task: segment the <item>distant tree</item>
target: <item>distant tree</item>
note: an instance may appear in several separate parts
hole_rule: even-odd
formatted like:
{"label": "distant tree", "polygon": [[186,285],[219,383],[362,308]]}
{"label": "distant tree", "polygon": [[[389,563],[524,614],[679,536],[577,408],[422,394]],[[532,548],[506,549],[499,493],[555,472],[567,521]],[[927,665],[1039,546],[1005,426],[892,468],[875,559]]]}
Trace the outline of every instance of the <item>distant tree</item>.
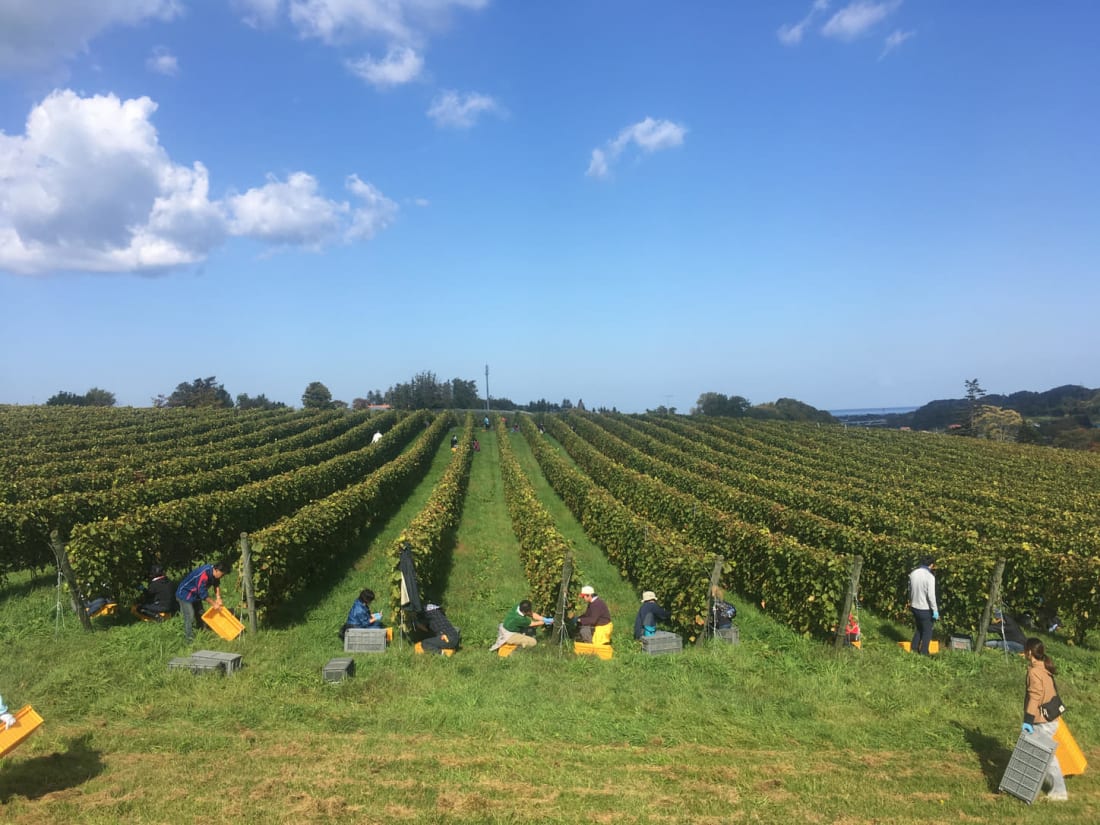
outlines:
{"label": "distant tree", "polygon": [[216,381],[216,377],[212,376],[204,379],[198,378],[189,383],[185,382],[180,383],[172,394],[166,398],[159,405],[155,399],[154,406],[197,408],[202,407],[219,407],[226,408],[233,407],[233,399],[223,386]]}
{"label": "distant tree", "polygon": [[567,411],[573,409],[573,403],[567,398],[562,400],[561,407],[561,411]]}
{"label": "distant tree", "polygon": [[728,397],[724,394],[713,392],[704,392],[699,397],[695,406],[691,411],[691,415],[710,416],[743,417],[747,414],[751,405],[748,400],[741,396]]}
{"label": "distant tree", "polygon": [[1002,441],[1016,440],[1023,424],[1023,418],[1017,411],[1003,409],[999,407],[988,405],[982,405],[978,414],[974,419],[973,424],[974,436],[981,438]]}
{"label": "distant tree", "polygon": [[266,410],[287,408],[286,404],[282,402],[270,401],[265,394],[261,394],[255,397],[251,397],[245,393],[237,395],[236,404],[237,408],[242,410],[257,409],[261,409]]}
{"label": "distant tree", "polygon": [[116,403],[116,398],[113,392],[94,387],[88,390],[85,396],[87,406],[108,407],[113,407]]}
{"label": "distant tree", "polygon": [[370,402],[365,398],[357,397],[352,400],[352,410],[365,410],[369,408]]}
{"label": "distant tree", "polygon": [[454,378],[451,383],[451,406],[458,409],[470,409],[481,408],[477,385],[477,381]]}
{"label": "distant tree", "polygon": [[663,405],[659,405],[656,409],[647,409],[645,414],[661,416],[676,415],[676,407],[667,407]]}
{"label": "distant tree", "polygon": [[322,383],[318,381],[314,381],[309,384],[304,391],[301,399],[303,407],[309,409],[328,409],[333,406],[332,399],[332,395],[328,388]]}
{"label": "distant tree", "polygon": [[93,387],[86,393],[82,395],[65,391],[60,391],[46,401],[46,405],[53,406],[96,406],[109,407],[114,406],[116,402],[114,394],[108,391]]}
{"label": "distant tree", "polygon": [[86,400],[85,396],[70,392],[64,391],[60,391],[52,396],[46,401],[46,405],[51,406],[86,406]]}
{"label": "distant tree", "polygon": [[977,418],[980,413],[982,404],[982,400],[986,393],[981,387],[977,378],[964,381],[966,392],[966,396],[968,408],[967,427],[969,435],[976,435],[975,427]]}

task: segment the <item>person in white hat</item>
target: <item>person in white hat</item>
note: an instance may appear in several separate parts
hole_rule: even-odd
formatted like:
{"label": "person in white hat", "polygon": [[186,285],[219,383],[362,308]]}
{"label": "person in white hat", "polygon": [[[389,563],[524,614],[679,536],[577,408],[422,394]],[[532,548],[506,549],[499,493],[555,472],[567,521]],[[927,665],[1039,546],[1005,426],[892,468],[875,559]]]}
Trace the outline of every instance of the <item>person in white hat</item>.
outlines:
{"label": "person in white hat", "polygon": [[655,593],[647,590],[642,595],[642,602],[634,623],[634,638],[639,639],[655,635],[658,621],[667,621],[670,617],[669,611],[659,605]]}
{"label": "person in white hat", "polygon": [[611,616],[608,606],[596,593],[593,587],[585,584],[581,589],[581,598],[587,605],[585,612],[578,617],[576,621],[578,626],[578,638],[583,642],[591,644],[593,637],[593,629],[597,626],[603,626],[611,623]]}

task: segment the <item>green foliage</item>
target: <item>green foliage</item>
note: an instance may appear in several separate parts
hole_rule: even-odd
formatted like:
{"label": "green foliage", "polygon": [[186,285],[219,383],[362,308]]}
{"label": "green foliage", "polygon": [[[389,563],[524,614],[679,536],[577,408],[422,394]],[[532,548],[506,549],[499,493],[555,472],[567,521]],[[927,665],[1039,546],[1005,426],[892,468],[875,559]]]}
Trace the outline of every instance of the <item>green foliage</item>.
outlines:
{"label": "green foliage", "polygon": [[303,407],[309,409],[327,409],[331,407],[333,402],[332,394],[324,384],[318,381],[314,381],[307,386],[301,398]]}
{"label": "green foliage", "polygon": [[197,378],[192,382],[181,382],[166,400],[162,395],[157,401],[157,406],[198,408],[203,407],[221,407],[228,408],[233,406],[233,399],[221,384],[217,382],[216,377],[212,376],[205,378]]}
{"label": "green foliage", "polygon": [[111,407],[115,406],[116,400],[115,395],[109,391],[93,387],[86,393],[82,395],[64,391],[59,392],[47,400],[46,405],[51,406]]}

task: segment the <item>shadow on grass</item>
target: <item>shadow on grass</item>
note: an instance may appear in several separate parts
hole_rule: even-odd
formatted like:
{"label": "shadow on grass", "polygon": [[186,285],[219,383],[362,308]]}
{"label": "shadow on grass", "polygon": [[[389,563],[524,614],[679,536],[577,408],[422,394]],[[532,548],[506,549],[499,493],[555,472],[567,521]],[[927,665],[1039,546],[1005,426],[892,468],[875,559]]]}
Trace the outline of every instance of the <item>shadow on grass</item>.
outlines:
{"label": "shadow on grass", "polygon": [[100,752],[89,747],[90,734],[68,740],[66,751],[12,763],[7,760],[0,768],[0,802],[6,803],[14,796],[22,796],[30,800],[39,799],[47,794],[75,787],[99,775],[104,767]]}
{"label": "shadow on grass", "polygon": [[999,738],[983,733],[980,728],[970,728],[958,725],[967,741],[979,759],[981,769],[990,791],[996,794],[999,790],[1000,783],[1011,757],[1012,751],[1005,746]]}

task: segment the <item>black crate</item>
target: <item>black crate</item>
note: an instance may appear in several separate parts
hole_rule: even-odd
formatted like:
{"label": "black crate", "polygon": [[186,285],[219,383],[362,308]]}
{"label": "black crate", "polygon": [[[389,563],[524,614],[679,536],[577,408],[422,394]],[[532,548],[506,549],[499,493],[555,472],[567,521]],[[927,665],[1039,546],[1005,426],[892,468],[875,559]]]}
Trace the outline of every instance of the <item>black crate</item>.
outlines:
{"label": "black crate", "polygon": [[323,681],[327,683],[332,683],[341,681],[354,675],[355,671],[355,663],[353,659],[349,657],[332,658],[323,668]]}
{"label": "black crate", "polygon": [[680,653],[683,647],[681,637],[673,633],[664,631],[658,631],[652,636],[644,636],[641,640],[643,652],[649,655],[662,655]]}

